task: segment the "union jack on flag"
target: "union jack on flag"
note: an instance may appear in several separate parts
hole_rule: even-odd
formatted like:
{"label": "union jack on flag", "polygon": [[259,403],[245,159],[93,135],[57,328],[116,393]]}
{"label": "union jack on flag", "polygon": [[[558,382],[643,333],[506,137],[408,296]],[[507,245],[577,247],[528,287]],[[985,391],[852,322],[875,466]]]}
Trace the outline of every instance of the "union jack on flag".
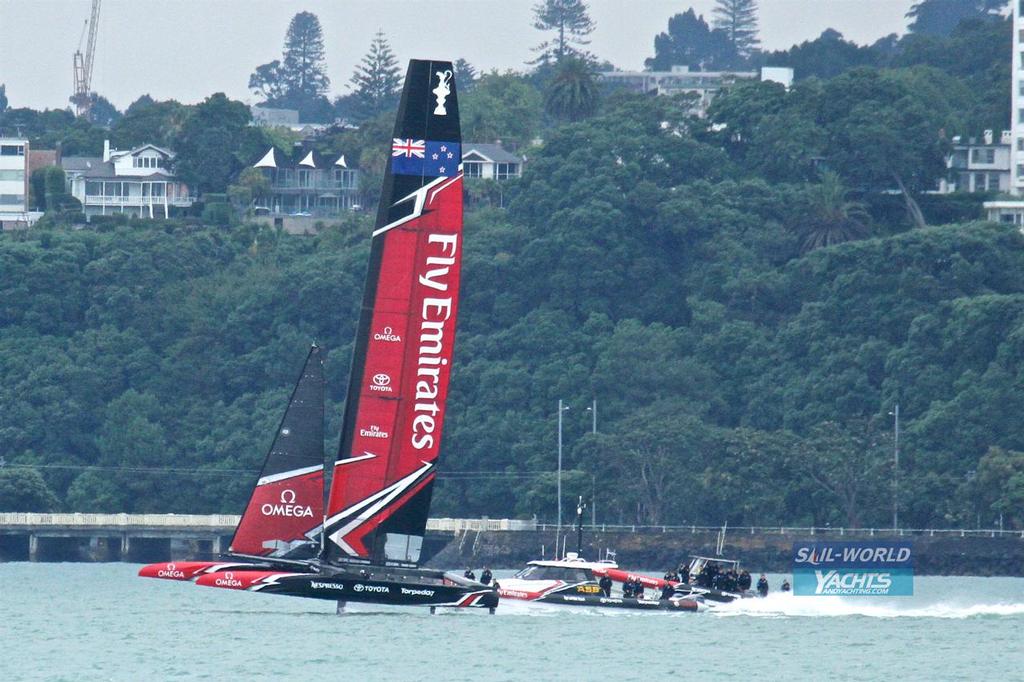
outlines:
{"label": "union jack on flag", "polygon": [[403,139],[393,138],[392,153],[393,157],[415,158],[424,159],[426,145],[424,140]]}

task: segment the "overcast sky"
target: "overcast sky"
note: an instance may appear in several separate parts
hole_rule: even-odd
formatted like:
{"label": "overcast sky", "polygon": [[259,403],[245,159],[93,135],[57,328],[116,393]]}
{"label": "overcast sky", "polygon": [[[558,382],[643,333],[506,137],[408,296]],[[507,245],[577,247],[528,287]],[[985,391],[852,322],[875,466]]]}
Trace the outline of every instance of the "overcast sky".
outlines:
{"label": "overcast sky", "polygon": [[[348,93],[347,82],[377,30],[382,28],[400,60],[412,58],[465,58],[479,69],[522,69],[542,37],[532,26],[531,0],[158,0],[103,0],[92,88],[123,109],[142,94],[192,103],[218,90],[248,102],[254,101],[246,86],[253,67],[280,57],[284,35],[291,16],[304,9],[317,14],[323,26],[332,96]],[[10,106],[66,107],[72,87],[72,58],[90,10],[90,0],[0,0],[0,83],[6,83]],[[815,37],[831,26],[858,43],[869,43],[889,33],[904,33],[906,12],[914,0],[760,0],[760,34],[764,49],[781,49]],[[639,69],[652,53],[654,35],[666,29],[668,17],[692,7],[709,19],[714,0],[588,0],[596,27],[589,49],[623,69]]]}

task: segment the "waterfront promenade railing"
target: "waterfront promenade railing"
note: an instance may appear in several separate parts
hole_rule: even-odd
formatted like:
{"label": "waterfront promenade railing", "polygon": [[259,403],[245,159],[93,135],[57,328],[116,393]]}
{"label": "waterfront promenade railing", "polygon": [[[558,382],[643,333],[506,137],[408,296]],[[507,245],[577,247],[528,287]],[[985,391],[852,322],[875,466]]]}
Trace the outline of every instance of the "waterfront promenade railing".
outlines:
{"label": "waterfront promenade railing", "polygon": [[[102,529],[129,531],[147,529],[215,531],[230,532],[238,522],[239,515],[156,514],[36,513],[0,513],[0,531],[35,531],[60,528],[81,530]],[[584,524],[586,532],[649,533],[721,533],[724,529],[726,537],[745,534],[756,535],[821,536],[825,538],[861,538],[874,536],[939,537],[1000,537],[1024,539],[1024,530],[933,528],[867,528],[780,526],[728,526],[671,525],[608,524]],[[520,519],[464,518],[434,518],[427,521],[427,530],[441,532],[527,531],[554,532],[557,528],[556,524]],[[569,532],[574,526],[567,524],[562,526],[562,532]]]}

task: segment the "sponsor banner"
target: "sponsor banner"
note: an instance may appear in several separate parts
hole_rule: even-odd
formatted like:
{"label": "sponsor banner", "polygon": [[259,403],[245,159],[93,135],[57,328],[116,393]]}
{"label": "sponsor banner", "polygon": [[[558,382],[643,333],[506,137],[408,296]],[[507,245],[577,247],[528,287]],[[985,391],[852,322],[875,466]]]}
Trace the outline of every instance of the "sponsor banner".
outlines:
{"label": "sponsor banner", "polygon": [[794,594],[801,596],[844,595],[869,596],[909,596],[913,594],[913,559],[912,542],[869,541],[865,542],[800,542],[793,545],[792,561]]}

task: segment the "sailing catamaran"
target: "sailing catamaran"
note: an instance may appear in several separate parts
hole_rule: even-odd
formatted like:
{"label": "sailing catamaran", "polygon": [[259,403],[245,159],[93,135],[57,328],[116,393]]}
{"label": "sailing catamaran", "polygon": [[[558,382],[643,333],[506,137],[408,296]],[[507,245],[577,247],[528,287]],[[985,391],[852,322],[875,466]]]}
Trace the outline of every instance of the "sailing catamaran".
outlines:
{"label": "sailing catamaran", "polygon": [[320,555],[289,570],[272,567],[243,567],[200,574],[195,582],[201,585],[334,600],[436,606],[497,607],[497,590],[454,574],[418,568],[440,447],[457,315],[462,239],[461,132],[452,63],[412,59],[406,77],[384,180],[384,186],[373,236],[363,304],[356,337],[342,432],[321,532]]}

